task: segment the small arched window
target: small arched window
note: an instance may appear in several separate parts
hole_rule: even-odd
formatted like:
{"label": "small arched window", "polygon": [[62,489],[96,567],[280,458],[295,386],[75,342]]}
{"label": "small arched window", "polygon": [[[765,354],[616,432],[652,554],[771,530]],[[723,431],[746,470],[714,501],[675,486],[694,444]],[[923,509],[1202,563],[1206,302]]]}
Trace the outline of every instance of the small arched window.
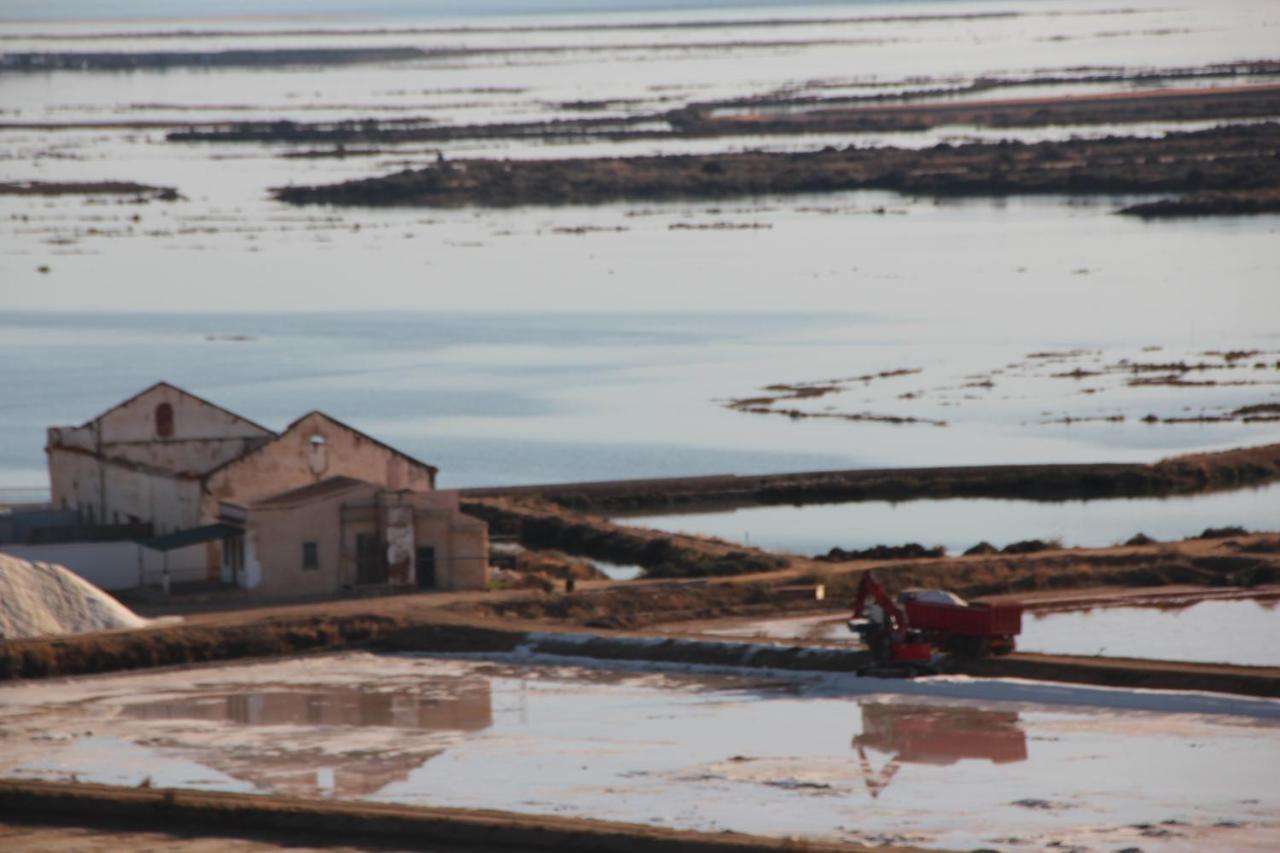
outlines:
{"label": "small arched window", "polygon": [[172,436],[174,428],[174,418],[173,409],[170,403],[164,402],[157,405],[155,409],[155,430],[158,437],[163,438],[167,438]]}

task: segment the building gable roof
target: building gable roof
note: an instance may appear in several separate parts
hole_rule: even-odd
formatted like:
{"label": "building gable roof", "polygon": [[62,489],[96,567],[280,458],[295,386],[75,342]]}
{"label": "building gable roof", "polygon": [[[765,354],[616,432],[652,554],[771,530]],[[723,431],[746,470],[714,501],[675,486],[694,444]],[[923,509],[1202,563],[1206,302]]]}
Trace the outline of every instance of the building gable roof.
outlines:
{"label": "building gable roof", "polygon": [[251,507],[256,509],[279,508],[301,504],[343,493],[357,487],[381,488],[376,485],[363,480],[345,476],[334,476],[317,482],[294,488],[251,502]]}
{"label": "building gable roof", "polygon": [[267,436],[275,436],[277,433],[239,414],[170,383],[162,380],[151,385],[128,398],[112,406],[95,417],[85,422],[81,427],[88,427],[102,420],[111,414],[130,405],[153,391],[163,388],[171,390],[186,397],[239,420],[254,428],[262,430]]}
{"label": "building gable roof", "polygon": [[228,461],[206,472],[205,477],[208,478],[258,453],[266,451],[285,436],[296,429],[309,418],[317,416],[342,429],[372,444],[398,456],[415,465],[429,470],[433,477],[439,472],[437,467],[421,461],[335,418],[317,410],[312,410],[293,421],[271,441],[266,442],[244,454]]}
{"label": "building gable roof", "polygon": [[362,431],[323,412],[316,410],[312,410],[290,423],[282,433],[290,431],[312,416],[317,416],[324,419],[337,426],[350,432],[358,437],[394,454],[416,465],[431,471],[433,475],[439,472],[437,467],[419,460],[388,444],[377,439]]}

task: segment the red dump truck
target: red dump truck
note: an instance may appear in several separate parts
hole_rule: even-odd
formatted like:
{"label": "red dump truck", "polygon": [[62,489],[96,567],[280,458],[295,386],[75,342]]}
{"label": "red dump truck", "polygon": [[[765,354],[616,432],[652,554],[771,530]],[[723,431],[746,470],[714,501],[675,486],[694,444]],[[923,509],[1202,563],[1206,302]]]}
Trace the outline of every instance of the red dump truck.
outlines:
{"label": "red dump truck", "polygon": [[1022,606],[1015,604],[968,603],[952,592],[941,590],[909,590],[901,593],[895,602],[872,572],[866,572],[860,580],[849,629],[862,636],[879,664],[907,664],[923,669],[935,663],[940,656],[967,657],[1006,654],[1014,650],[1016,636],[1021,630]]}

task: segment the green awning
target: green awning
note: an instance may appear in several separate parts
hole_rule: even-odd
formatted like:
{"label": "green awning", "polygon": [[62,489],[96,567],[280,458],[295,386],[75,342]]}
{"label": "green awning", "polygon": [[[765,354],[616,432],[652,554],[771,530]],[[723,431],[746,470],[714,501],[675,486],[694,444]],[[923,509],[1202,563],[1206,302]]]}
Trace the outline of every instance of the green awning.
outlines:
{"label": "green awning", "polygon": [[244,529],[230,524],[218,523],[205,526],[183,530],[137,542],[141,547],[158,551],[168,551],[242,534]]}

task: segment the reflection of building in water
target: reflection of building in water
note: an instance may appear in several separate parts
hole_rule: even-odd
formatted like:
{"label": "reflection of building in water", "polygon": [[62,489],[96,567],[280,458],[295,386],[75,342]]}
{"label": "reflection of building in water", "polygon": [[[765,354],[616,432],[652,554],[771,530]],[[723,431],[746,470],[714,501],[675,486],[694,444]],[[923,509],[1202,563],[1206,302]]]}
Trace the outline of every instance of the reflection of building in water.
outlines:
{"label": "reflection of building in water", "polygon": [[[493,723],[489,680],[467,678],[435,694],[402,690],[389,692],[336,687],[322,691],[282,690],[211,695],[126,706],[123,713],[133,718],[157,721],[203,720],[252,727],[303,727],[303,732],[283,732],[265,749],[228,748],[221,737],[215,746],[201,737],[188,747],[179,732],[165,744],[180,748],[193,760],[275,793],[306,796],[327,795],[352,797],[369,796],[392,782],[403,781],[411,772],[444,750],[460,734],[485,729]],[[347,746],[354,729],[361,729],[358,750]]]}
{"label": "reflection of building in water", "polygon": [[[1024,761],[1027,757],[1026,739],[1016,711],[999,711],[963,706],[886,703],[863,703],[861,707],[864,731],[853,739],[870,793],[874,797],[887,787],[902,763],[949,765],[965,759],[984,759],[996,764]],[[891,754],[891,760],[878,771],[873,770],[867,755],[867,749]]]}

